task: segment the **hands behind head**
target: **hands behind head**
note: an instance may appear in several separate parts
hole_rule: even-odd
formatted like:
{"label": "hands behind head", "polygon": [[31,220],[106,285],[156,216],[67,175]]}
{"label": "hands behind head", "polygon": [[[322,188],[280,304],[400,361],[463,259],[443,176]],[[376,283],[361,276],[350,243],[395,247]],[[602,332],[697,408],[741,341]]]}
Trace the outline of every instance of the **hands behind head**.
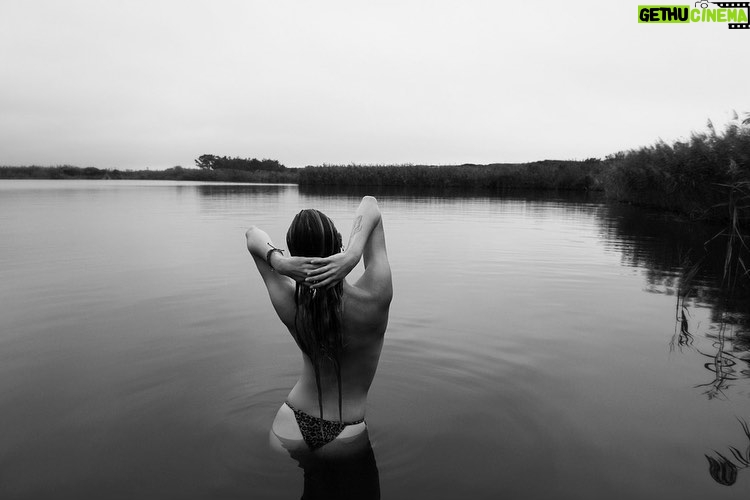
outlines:
{"label": "hands behind head", "polygon": [[276,258],[274,262],[274,268],[279,274],[290,277],[295,281],[299,283],[305,284],[305,280],[309,275],[310,272],[317,268],[311,263],[311,259],[306,257],[287,257],[283,256],[280,258]]}
{"label": "hands behind head", "polygon": [[311,263],[315,268],[310,272],[306,282],[310,284],[311,288],[329,288],[335,285],[346,277],[357,264],[359,259],[352,255],[345,252],[339,252],[328,257],[311,259]]}
{"label": "hands behind head", "polygon": [[277,273],[290,277],[299,283],[312,288],[330,288],[345,278],[357,264],[357,260],[348,255],[344,251],[330,256],[322,258],[298,257],[281,258],[276,266]]}

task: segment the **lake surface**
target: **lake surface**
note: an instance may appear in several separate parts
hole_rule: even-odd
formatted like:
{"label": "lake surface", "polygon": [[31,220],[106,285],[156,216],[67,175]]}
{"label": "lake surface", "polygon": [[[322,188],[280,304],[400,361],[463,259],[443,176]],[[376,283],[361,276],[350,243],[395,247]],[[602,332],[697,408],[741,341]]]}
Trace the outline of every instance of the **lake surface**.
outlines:
{"label": "lake surface", "polygon": [[[394,298],[380,367],[371,390],[367,416],[373,453],[356,473],[356,498],[412,499],[498,498],[517,499],[748,498],[750,471],[728,466],[720,454],[738,464],[730,447],[744,453],[750,443],[740,421],[750,419],[750,381],[746,305],[716,289],[722,256],[707,258],[682,308],[678,293],[681,275],[716,230],[584,196],[378,193],[394,279]],[[270,449],[268,435],[273,416],[295,382],[301,360],[293,341],[277,318],[245,246],[244,231],[252,224],[260,226],[281,246],[291,217],[302,208],[317,207],[333,218],[346,240],[360,196],[283,186],[111,181],[0,181],[0,499],[74,498],[300,498],[315,474],[323,474],[335,489],[335,474]]]}

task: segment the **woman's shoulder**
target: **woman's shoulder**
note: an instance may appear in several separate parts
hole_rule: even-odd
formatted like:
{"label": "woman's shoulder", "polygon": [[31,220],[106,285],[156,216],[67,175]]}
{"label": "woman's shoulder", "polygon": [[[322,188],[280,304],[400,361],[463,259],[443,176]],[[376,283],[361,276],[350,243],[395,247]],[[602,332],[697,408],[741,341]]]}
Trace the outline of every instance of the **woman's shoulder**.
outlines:
{"label": "woman's shoulder", "polygon": [[387,314],[392,298],[392,290],[382,290],[359,286],[356,284],[350,284],[346,283],[344,290],[344,300],[346,301],[347,309],[354,310],[358,314],[378,315]]}

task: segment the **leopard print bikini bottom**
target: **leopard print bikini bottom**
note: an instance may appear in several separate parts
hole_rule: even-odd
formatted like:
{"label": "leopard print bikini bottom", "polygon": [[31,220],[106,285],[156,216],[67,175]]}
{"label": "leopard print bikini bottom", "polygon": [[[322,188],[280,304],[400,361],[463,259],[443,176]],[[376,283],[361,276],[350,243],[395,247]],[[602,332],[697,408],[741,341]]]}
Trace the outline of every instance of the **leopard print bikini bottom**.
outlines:
{"label": "leopard print bikini bottom", "polygon": [[332,441],[349,425],[355,425],[364,422],[364,419],[350,422],[330,421],[313,416],[295,408],[288,402],[284,403],[293,411],[300,431],[305,442],[311,450],[315,450]]}

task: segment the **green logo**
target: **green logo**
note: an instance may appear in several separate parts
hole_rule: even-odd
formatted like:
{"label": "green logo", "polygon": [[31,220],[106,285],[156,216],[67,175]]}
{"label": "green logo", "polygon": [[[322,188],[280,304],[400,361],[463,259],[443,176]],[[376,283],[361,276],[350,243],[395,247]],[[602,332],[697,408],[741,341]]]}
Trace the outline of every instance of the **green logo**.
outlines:
{"label": "green logo", "polygon": [[702,22],[727,23],[729,29],[750,29],[750,24],[747,20],[750,16],[750,2],[711,2],[703,0],[695,2],[693,7],[686,5],[638,5],[638,23],[697,23]]}

